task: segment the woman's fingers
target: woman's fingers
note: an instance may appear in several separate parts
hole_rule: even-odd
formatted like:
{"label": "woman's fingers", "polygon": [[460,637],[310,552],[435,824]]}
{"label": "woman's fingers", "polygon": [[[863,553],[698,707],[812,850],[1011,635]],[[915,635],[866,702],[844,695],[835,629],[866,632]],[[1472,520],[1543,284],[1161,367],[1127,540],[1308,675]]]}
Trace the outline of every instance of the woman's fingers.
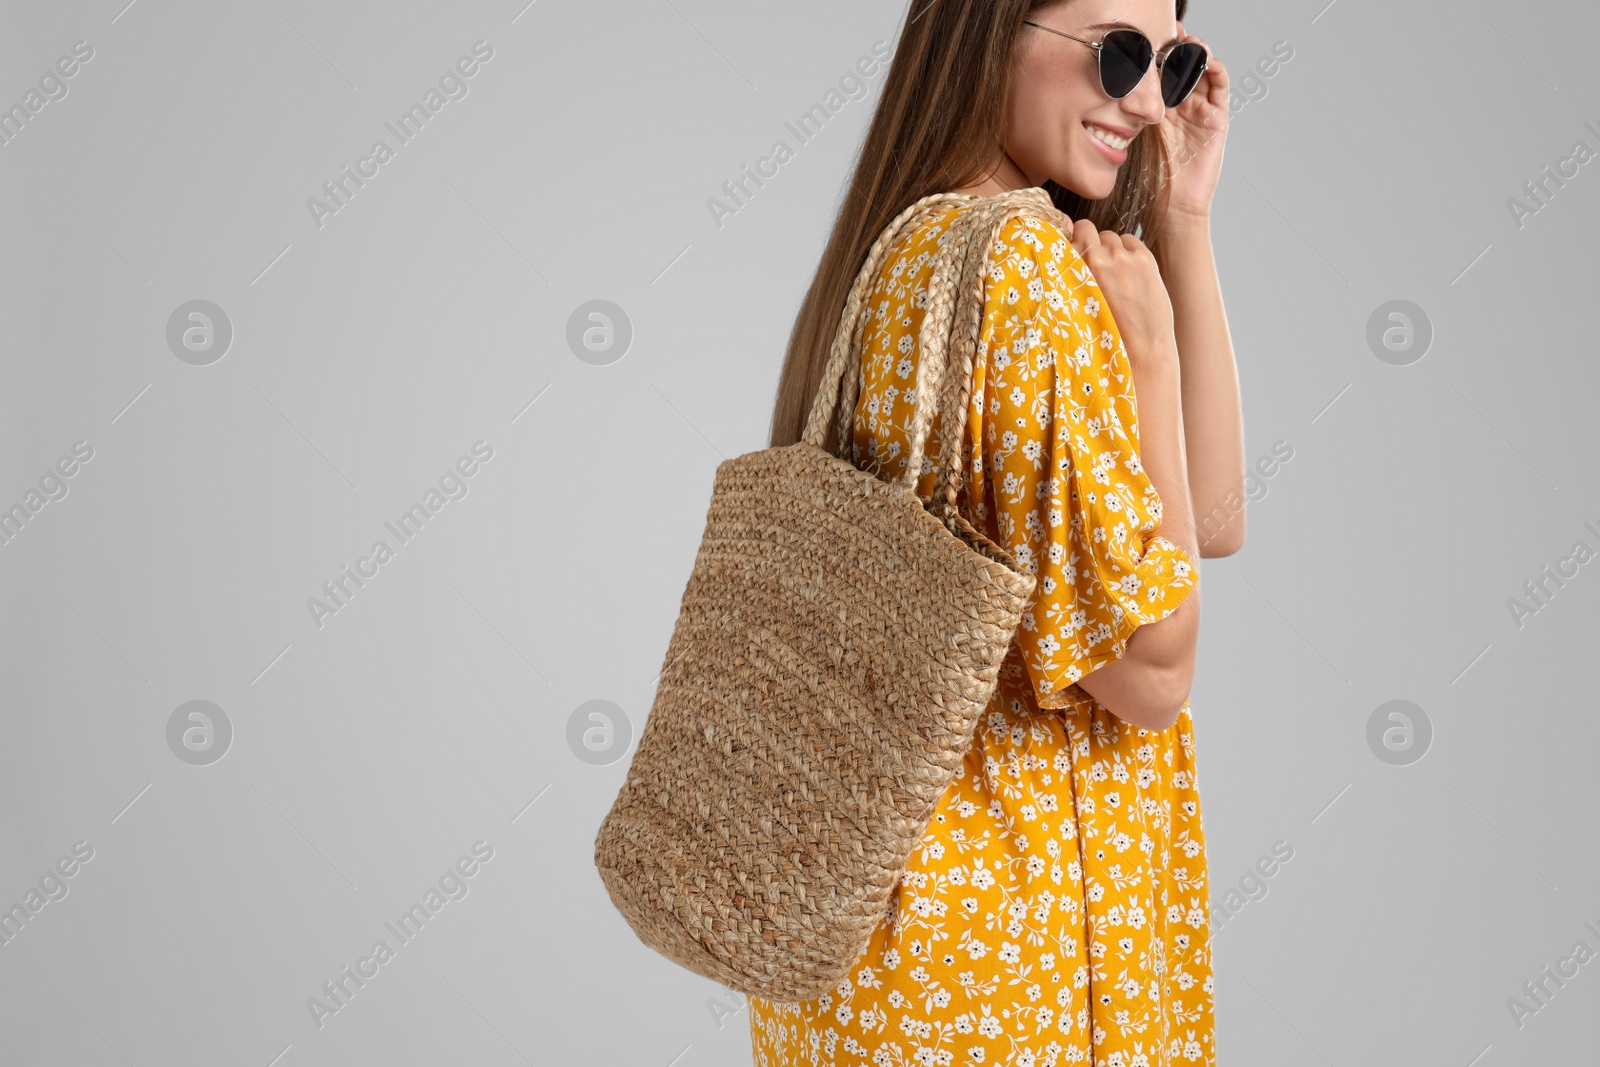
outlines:
{"label": "woman's fingers", "polygon": [[1092,222],[1087,219],[1079,218],[1072,226],[1069,238],[1073,246],[1080,256],[1084,256],[1087,251],[1100,243],[1098,231]]}

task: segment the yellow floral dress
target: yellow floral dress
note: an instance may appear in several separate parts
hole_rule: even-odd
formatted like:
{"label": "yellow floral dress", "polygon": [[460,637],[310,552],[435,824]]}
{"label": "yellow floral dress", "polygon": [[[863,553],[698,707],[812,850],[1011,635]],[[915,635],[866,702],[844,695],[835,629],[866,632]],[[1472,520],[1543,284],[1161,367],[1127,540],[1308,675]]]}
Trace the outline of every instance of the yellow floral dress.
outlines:
{"label": "yellow floral dress", "polygon": [[[760,1067],[825,1064],[877,1067],[1008,1064],[1018,1067],[1214,1065],[1210,911],[1191,716],[1186,702],[1175,725],[1157,733],[1123,723],[1074,683],[1122,654],[1134,628],[1169,615],[1193,589],[1197,574],[1183,549],[1156,535],[1162,503],[1141,464],[1132,374],[1118,331],[1087,265],[1054,223],[1022,216],[1005,224],[993,249],[966,432],[974,461],[959,498],[965,515],[1038,577],[1036,590],[969,750],[861,959],[836,988],[800,1005],[749,998],[754,1063]],[[961,204],[922,223],[890,258],[872,290],[853,438],[856,465],[892,480],[905,470],[918,356],[917,341],[934,254]],[[931,501],[939,446],[936,418],[918,490]]]}

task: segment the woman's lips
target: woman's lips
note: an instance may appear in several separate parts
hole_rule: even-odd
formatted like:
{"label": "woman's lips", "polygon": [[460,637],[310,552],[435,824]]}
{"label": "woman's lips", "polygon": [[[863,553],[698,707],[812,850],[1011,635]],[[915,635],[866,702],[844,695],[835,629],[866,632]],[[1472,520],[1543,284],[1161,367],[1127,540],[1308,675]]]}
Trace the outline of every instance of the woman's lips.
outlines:
{"label": "woman's lips", "polygon": [[1118,165],[1126,162],[1128,155],[1127,148],[1118,149],[1095,136],[1090,130],[1096,124],[1086,121],[1082,125],[1086,136],[1108,161]]}

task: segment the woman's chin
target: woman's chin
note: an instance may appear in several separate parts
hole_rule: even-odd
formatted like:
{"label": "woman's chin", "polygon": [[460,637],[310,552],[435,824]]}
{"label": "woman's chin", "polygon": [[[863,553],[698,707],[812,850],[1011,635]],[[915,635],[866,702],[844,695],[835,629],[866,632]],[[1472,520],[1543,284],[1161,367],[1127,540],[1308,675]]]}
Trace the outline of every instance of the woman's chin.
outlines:
{"label": "woman's chin", "polygon": [[1089,200],[1099,200],[1110,196],[1115,189],[1120,169],[1102,158],[1094,160],[1074,160],[1075,166],[1066,174],[1052,177],[1056,184]]}

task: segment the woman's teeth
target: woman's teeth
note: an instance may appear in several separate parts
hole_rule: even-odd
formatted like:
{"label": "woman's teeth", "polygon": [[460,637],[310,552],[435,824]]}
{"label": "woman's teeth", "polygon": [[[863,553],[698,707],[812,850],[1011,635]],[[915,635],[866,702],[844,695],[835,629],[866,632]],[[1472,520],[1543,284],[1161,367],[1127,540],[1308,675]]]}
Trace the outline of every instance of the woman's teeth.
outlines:
{"label": "woman's teeth", "polygon": [[1085,122],[1084,125],[1091,135],[1116,149],[1125,149],[1132,139],[1118,136],[1090,123]]}

